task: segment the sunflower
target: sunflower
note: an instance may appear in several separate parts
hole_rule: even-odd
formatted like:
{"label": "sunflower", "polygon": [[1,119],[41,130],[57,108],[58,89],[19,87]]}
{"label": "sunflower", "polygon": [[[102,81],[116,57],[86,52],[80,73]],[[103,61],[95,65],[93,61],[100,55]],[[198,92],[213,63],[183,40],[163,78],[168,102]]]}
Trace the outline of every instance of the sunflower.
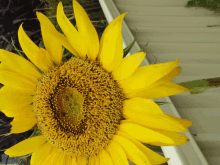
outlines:
{"label": "sunflower", "polygon": [[[45,48],[40,48],[32,42],[23,29],[21,25],[18,31],[19,42],[23,51],[29,59],[29,61],[17,55],[4,50],[0,50],[0,78],[4,86],[0,91],[1,100],[0,109],[9,117],[13,117],[11,133],[22,133],[34,128],[40,129],[41,134],[24,140],[6,150],[5,153],[11,157],[23,156],[32,153],[31,160],[31,165],[69,165],[99,165],[126,165],[129,160],[139,165],[161,164],[167,162],[170,158],[165,158],[146,147],[143,143],[158,146],[169,146],[182,145],[188,141],[187,137],[175,132],[187,132],[186,128],[192,125],[191,121],[164,114],[158,105],[150,100],[190,91],[184,87],[169,81],[181,72],[181,68],[177,66],[180,60],[164,63],[138,67],[145,57],[146,52],[139,52],[123,58],[122,33],[122,20],[127,13],[122,14],[112,21],[105,30],[99,42],[98,35],[87,14],[77,1],[73,0],[73,5],[77,29],[73,26],[64,13],[62,2],[57,5],[57,21],[65,35],[58,32],[48,18],[38,11],[37,16],[40,23]],[[75,56],[66,62],[62,62],[63,46]]]}

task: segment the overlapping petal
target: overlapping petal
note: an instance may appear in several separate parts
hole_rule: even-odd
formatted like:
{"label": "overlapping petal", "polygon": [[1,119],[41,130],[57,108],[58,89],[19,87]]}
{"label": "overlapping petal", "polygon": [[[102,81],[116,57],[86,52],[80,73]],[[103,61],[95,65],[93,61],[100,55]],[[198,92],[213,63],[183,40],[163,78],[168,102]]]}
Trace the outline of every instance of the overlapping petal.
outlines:
{"label": "overlapping petal", "polygon": [[24,58],[16,54],[9,52],[5,50],[0,49],[0,59],[1,63],[0,68],[1,71],[12,71],[22,75],[28,79],[34,82],[35,83],[37,83],[37,78],[38,80],[41,76],[41,74],[33,64]]}
{"label": "overlapping petal", "polygon": [[101,165],[101,164],[106,165],[116,165],[114,164],[113,163],[112,158],[110,156],[108,152],[107,153],[104,149],[100,151],[98,155],[99,156],[100,164]]}
{"label": "overlapping petal", "polygon": [[149,149],[149,148],[145,146],[141,143],[127,134],[124,133],[120,131],[117,131],[117,135],[119,135],[129,140],[139,148],[146,156],[149,160],[151,164],[162,164],[168,161],[171,158],[165,158],[162,156]]}
{"label": "overlapping petal", "polygon": [[15,89],[27,91],[28,90],[32,93],[36,86],[36,83],[35,83],[26,77],[18,73],[11,71],[2,70],[1,72],[0,70],[0,82],[5,86],[10,87],[14,87]]}
{"label": "overlapping petal", "polygon": [[185,144],[188,140],[188,137],[185,136],[181,134],[176,133],[171,131],[167,131],[159,129],[153,128],[147,128],[137,124],[131,123],[126,121],[124,122],[122,121],[120,126],[118,130],[127,134],[131,136],[137,140],[143,143],[145,143],[158,146],[173,146]]}
{"label": "overlapping petal", "polygon": [[122,36],[121,32],[122,28],[122,21],[124,17],[127,13],[123,13],[125,14],[122,14],[116,18],[107,26],[102,35],[100,42],[100,50],[98,56],[98,58],[104,69],[105,69],[109,72],[110,72],[114,70],[119,66],[122,61],[123,57],[123,53]]}
{"label": "overlapping petal", "polygon": [[53,163],[55,157],[53,157],[58,155],[56,155],[59,151],[57,148],[52,146],[52,149],[49,155],[48,155],[42,160],[40,165],[47,165]]}
{"label": "overlapping petal", "polygon": [[11,117],[17,114],[16,112],[13,112],[14,110],[31,104],[33,100],[33,98],[32,96],[28,96],[22,93],[15,93],[11,92],[13,93],[6,93],[2,95],[0,95],[0,109],[7,115],[5,116]]}
{"label": "overlapping petal", "polygon": [[105,147],[107,148],[105,148],[107,152],[108,152],[111,157],[114,164],[115,165],[127,165],[129,164],[125,153],[124,151],[119,144],[113,141],[111,141],[108,146]]}
{"label": "overlapping petal", "polygon": [[31,40],[24,31],[22,25],[23,24],[21,24],[18,31],[18,36],[19,42],[23,51],[26,55],[34,64],[36,66],[44,72],[45,72],[54,65],[50,55],[45,49],[41,48],[40,48],[32,41]]}
{"label": "overlapping petal", "polygon": [[[186,128],[187,128],[192,125],[193,122],[188,120],[176,118],[177,117],[172,117],[172,118],[168,115],[164,114],[158,105],[152,101],[148,99],[136,97],[137,98],[132,98],[124,101],[123,108],[123,114],[125,118],[129,119],[127,121],[148,127],[152,128],[156,128],[170,131],[181,132],[187,132]],[[183,122],[183,120],[187,127],[186,127],[180,123]]]}
{"label": "overlapping petal", "polygon": [[32,164],[30,165],[42,165],[42,163],[40,163],[44,161],[44,159],[45,159],[51,154],[53,146],[52,148],[52,145],[50,143],[46,142],[46,143],[41,146],[43,147],[41,147],[32,154],[30,163]]}
{"label": "overlapping petal", "polygon": [[76,24],[78,29],[79,34],[85,44],[86,53],[91,60],[95,60],[98,54],[99,50],[99,40],[97,32],[94,26],[90,20],[86,12],[79,3],[75,0],[73,0],[73,4],[74,14],[76,20]]}
{"label": "overlapping petal", "polygon": [[77,164],[83,165],[87,165],[88,164],[88,160],[87,157],[83,156],[81,156],[77,158],[76,164],[79,165]]}
{"label": "overlapping petal", "polygon": [[131,99],[124,100],[123,105],[123,113],[131,113],[135,112],[135,113],[148,115],[157,114],[161,114],[163,113],[161,109],[155,102],[148,99],[143,98],[139,97],[135,97],[133,98],[129,98]]}
{"label": "overlapping petal", "polygon": [[138,147],[129,140],[123,137],[118,135],[114,135],[113,140],[114,141],[120,145],[124,150],[125,153],[129,160],[130,160],[134,163],[140,165],[138,164],[143,165],[150,165],[150,163],[148,159],[141,151]]}
{"label": "overlapping petal", "polygon": [[93,155],[89,157],[89,164],[87,165],[99,165],[100,163],[99,157],[95,155]]}
{"label": "overlapping petal", "polygon": [[135,71],[129,78],[117,81],[119,85],[123,88],[126,93],[128,91],[141,90],[146,88],[158,80],[162,78],[171,72],[176,66],[179,62],[179,60],[176,60],[176,61],[158,64],[146,65],[147,66],[138,67]]}
{"label": "overlapping petal", "polygon": [[76,56],[79,56],[77,52],[69,43],[66,37],[62,34],[57,31],[50,20],[43,14],[39,12],[36,12],[37,17],[40,22],[41,28],[42,37],[43,39],[46,50],[48,51],[51,56],[52,59],[55,64],[59,64],[62,60],[63,51],[62,49],[62,45],[66,48],[73,54]]}
{"label": "overlapping petal", "polygon": [[140,52],[136,53],[127,57],[123,58],[121,63],[117,69],[112,72],[112,76],[113,75],[115,80],[120,80],[128,78],[131,74],[132,75],[137,68],[141,63],[145,57],[146,55],[146,53],[144,52]]}
{"label": "overlapping petal", "polygon": [[4,152],[5,154],[11,156],[9,157],[14,157],[23,156],[34,152],[41,147],[42,147],[42,146],[46,141],[46,139],[44,135],[39,135],[41,136],[37,136],[26,139],[22,141],[11,147]]}
{"label": "overlapping petal", "polygon": [[149,89],[145,89],[137,91],[131,91],[127,93],[125,93],[126,97],[130,98],[135,97],[141,97],[149,99],[155,99],[170,96],[178,94],[184,92],[189,92],[190,90],[182,86],[172,82],[168,81],[169,82],[165,82],[161,85],[154,87],[153,87]]}
{"label": "overlapping petal", "polygon": [[22,133],[27,131],[34,127],[37,123],[37,121],[35,115],[35,114],[32,109],[33,109],[33,105],[27,105],[29,106],[25,106],[18,109],[14,109],[13,112],[16,113],[13,117],[14,117],[13,121],[11,123],[12,127],[10,132],[13,133]]}
{"label": "overlapping petal", "polygon": [[85,58],[87,51],[86,45],[83,39],[80,34],[77,30],[68,19],[65,14],[63,8],[62,2],[59,2],[57,9],[57,21],[64,34],[65,34],[67,39],[72,47],[72,48],[76,50],[79,56],[75,55],[78,57],[80,57]]}

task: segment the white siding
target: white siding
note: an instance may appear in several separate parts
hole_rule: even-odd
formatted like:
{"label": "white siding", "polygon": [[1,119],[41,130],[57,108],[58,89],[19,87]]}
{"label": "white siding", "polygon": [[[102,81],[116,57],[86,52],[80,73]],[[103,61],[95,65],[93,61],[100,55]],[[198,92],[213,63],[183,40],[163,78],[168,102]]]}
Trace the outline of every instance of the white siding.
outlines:
{"label": "white siding", "polygon": [[[123,36],[124,42],[128,45],[131,41],[124,32],[129,29],[134,37],[135,35],[136,27],[138,33],[137,42],[141,49],[148,42],[148,46],[144,49],[147,53],[147,61],[154,64],[156,56],[158,63],[173,61],[180,58],[180,65],[182,68],[182,73],[172,80],[172,81],[177,83],[187,81],[207,78],[220,77],[220,27],[207,27],[207,25],[215,25],[220,24],[220,15],[206,9],[197,8],[185,8],[184,6],[187,4],[188,0],[110,0],[103,0],[110,5],[111,1],[113,2],[120,14],[128,12],[128,15],[126,15],[124,21],[128,27],[127,29],[123,25]],[[201,160],[205,164],[206,164],[202,157],[201,151],[210,165],[220,165],[220,131],[219,127],[220,123],[220,110],[219,106],[220,98],[220,91],[220,88],[210,89],[203,93],[196,95],[192,95],[189,93],[184,93],[165,98],[159,99],[157,101],[161,100],[170,102],[172,104],[160,106],[164,112],[178,117],[178,112],[182,118],[194,121],[194,124],[188,129],[191,134],[186,134],[193,143],[194,139],[201,150],[196,150],[196,145],[191,144],[198,154],[196,158],[193,152],[186,150],[188,144],[181,145],[181,149],[186,158],[185,164],[199,165]],[[115,11],[114,7],[109,10],[115,19],[117,15],[110,11]],[[195,163],[188,163],[195,159]],[[175,109],[176,108],[177,112],[169,109]],[[134,53],[134,49],[130,52]],[[192,135],[196,134],[192,139],[192,137]]]}

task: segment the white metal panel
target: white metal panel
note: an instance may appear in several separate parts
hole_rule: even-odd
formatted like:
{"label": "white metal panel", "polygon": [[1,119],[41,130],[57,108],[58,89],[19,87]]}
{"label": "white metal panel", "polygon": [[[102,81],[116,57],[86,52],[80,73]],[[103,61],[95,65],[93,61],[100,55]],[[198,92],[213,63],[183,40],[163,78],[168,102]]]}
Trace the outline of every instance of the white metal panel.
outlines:
{"label": "white metal panel", "polygon": [[[198,12],[194,9],[196,8],[184,8],[181,6],[157,6],[147,6],[149,5],[139,6],[135,5],[135,9],[134,7],[131,11],[130,8],[132,6],[126,6],[122,4],[123,5],[117,5],[117,7],[120,11],[122,13],[129,11],[129,14],[132,15],[141,16],[143,15],[143,11],[145,11],[147,15],[158,16],[182,16],[187,17],[185,16],[203,17],[207,17],[211,16],[216,17],[216,13],[215,15],[212,11],[210,11],[204,8],[200,8],[200,12]],[[117,2],[118,4],[118,1]]]}
{"label": "white metal panel", "polygon": [[[214,25],[219,24],[219,19],[216,17],[210,17],[212,16],[206,17],[192,17],[184,16],[180,17],[174,16],[158,16],[140,15],[142,16],[134,15],[127,15],[129,16],[129,20],[127,24],[130,27],[141,27],[139,26],[146,27],[179,27],[177,28],[184,27],[207,27],[207,25]],[[125,22],[127,18],[125,16]],[[196,25],[195,23],[196,21]]]}
{"label": "white metal panel", "polygon": [[[183,6],[189,1],[187,0],[134,0],[136,1],[132,0],[116,0],[116,1],[114,0],[116,7],[117,5],[132,6]],[[101,0],[99,1],[101,4]]]}

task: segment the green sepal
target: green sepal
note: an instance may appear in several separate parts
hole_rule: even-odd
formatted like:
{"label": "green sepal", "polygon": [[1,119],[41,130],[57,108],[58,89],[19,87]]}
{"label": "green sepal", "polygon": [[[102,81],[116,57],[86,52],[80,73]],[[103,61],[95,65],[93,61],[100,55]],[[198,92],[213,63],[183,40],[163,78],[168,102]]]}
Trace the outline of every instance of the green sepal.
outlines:
{"label": "green sepal", "polygon": [[130,43],[124,50],[123,48],[124,53],[123,58],[127,55],[132,48],[136,40],[137,34],[137,27],[136,29],[136,34],[135,38],[132,43]]}
{"label": "green sepal", "polygon": [[37,136],[42,135],[41,130],[38,128],[37,127],[29,138]]}

